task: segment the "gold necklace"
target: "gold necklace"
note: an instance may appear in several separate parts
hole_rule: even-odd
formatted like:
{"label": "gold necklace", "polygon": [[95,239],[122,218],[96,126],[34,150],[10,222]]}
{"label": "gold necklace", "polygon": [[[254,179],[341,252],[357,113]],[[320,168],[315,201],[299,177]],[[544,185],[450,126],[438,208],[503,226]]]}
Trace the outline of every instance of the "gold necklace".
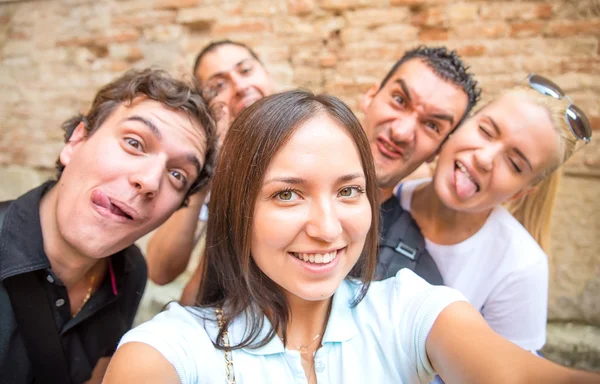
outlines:
{"label": "gold necklace", "polygon": [[72,318],[74,318],[78,315],[90,298],[92,293],[95,279],[95,275],[92,275],[90,279],[90,285],[88,289],[87,293],[78,309],[75,312],[72,316]]}

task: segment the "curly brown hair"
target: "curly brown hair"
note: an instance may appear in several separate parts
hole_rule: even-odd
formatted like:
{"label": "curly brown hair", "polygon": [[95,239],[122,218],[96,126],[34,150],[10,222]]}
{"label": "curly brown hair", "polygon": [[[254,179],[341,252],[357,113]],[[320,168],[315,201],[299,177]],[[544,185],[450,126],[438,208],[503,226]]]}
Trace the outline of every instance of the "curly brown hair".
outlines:
{"label": "curly brown hair", "polygon": [[[129,104],[136,98],[142,96],[159,102],[172,109],[185,112],[192,119],[199,123],[204,130],[207,140],[206,157],[199,175],[192,184],[182,205],[186,205],[190,195],[197,192],[208,183],[213,174],[216,155],[216,129],[215,122],[210,113],[209,108],[196,83],[189,84],[175,79],[163,70],[150,68],[142,70],[130,70],[115,80],[101,88],[96,95],[87,113],[74,116],[63,123],[62,127],[65,132],[64,139],[68,142],[77,126],[82,122],[88,137],[101,127],[104,122],[122,103]],[[59,158],[56,163],[57,179],[61,178],[64,167]]]}

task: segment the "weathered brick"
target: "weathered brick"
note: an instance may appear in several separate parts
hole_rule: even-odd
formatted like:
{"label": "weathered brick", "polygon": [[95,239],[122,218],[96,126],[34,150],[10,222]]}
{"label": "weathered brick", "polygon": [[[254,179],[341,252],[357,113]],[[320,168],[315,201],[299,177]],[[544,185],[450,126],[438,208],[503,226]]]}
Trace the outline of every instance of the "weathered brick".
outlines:
{"label": "weathered brick", "polygon": [[195,7],[203,2],[200,0],[153,0],[153,7],[157,9],[173,9],[188,8]]}
{"label": "weathered brick", "polygon": [[240,32],[246,33],[267,32],[270,28],[270,24],[267,20],[263,19],[237,18],[231,18],[228,20],[219,20],[213,27],[212,31],[217,34],[224,34]]}
{"label": "weathered brick", "polygon": [[242,8],[241,7],[242,15],[253,17],[257,16],[260,17],[272,17],[276,15],[280,15],[284,13],[286,9],[286,4],[282,1],[260,0],[252,0],[251,2],[247,3],[247,5]]}
{"label": "weathered brick", "polygon": [[315,9],[315,4],[314,0],[287,0],[288,13],[292,15],[304,15],[309,14]]}
{"label": "weathered brick", "polygon": [[600,36],[600,19],[593,19],[589,20],[564,20],[552,21],[548,26],[546,34],[547,36],[556,37],[567,37],[581,35],[593,35]]}
{"label": "weathered brick", "polygon": [[435,6],[437,7],[425,8],[413,15],[411,19],[411,24],[418,26],[430,26],[438,28],[446,26],[448,23],[448,18],[446,12],[446,8],[439,6]]}
{"label": "weathered brick", "polygon": [[142,10],[131,14],[115,15],[112,19],[112,24],[116,26],[145,27],[166,24],[170,24],[174,22],[176,18],[176,12],[173,10]]}
{"label": "weathered brick", "polygon": [[387,0],[320,0],[319,4],[322,9],[330,11],[337,11],[356,8],[365,7],[374,7],[381,6],[386,4]]}
{"label": "weathered brick", "polygon": [[479,4],[458,3],[456,4],[451,4],[446,7],[446,16],[451,24],[458,24],[466,22],[472,22],[478,20],[479,16],[479,12],[480,6]]}
{"label": "weathered brick", "polygon": [[481,56],[487,52],[486,47],[482,45],[478,44],[471,44],[473,45],[468,45],[460,46],[462,47],[456,49],[458,54],[461,56],[467,57],[474,56]]}
{"label": "weathered brick", "polygon": [[362,9],[345,13],[348,21],[348,25],[352,27],[373,27],[383,25],[392,25],[400,23],[405,23],[409,20],[410,14],[409,10],[405,8],[395,8],[390,9]]}
{"label": "weathered brick", "polygon": [[208,6],[206,7],[196,8],[182,9],[178,11],[176,18],[176,22],[180,24],[189,25],[198,27],[207,26],[222,18],[224,16],[223,11],[221,8],[213,6]]}
{"label": "weathered brick", "polygon": [[337,63],[337,57],[335,54],[331,53],[320,54],[322,55],[319,58],[319,66],[323,68],[328,68],[335,67]]}
{"label": "weathered brick", "polygon": [[385,25],[375,29],[373,32],[376,39],[380,41],[388,41],[393,42],[404,41],[415,42],[418,37],[419,29],[413,26],[406,24],[397,24],[393,25]]}
{"label": "weathered brick", "polygon": [[448,40],[449,34],[448,29],[444,28],[423,28],[419,34],[419,39],[423,41],[439,41]]}
{"label": "weathered brick", "polygon": [[518,23],[514,23],[510,25],[510,36],[515,38],[526,37],[538,36],[541,32],[545,25],[546,24],[542,22],[528,21],[530,22]]}
{"label": "weathered brick", "polygon": [[493,39],[507,37],[510,32],[510,25],[504,21],[489,21],[487,22],[461,23],[453,26],[450,34],[451,38],[460,39],[472,39],[476,37],[479,39]]}
{"label": "weathered brick", "polygon": [[552,4],[543,4],[530,2],[522,3],[487,2],[482,4],[480,11],[480,17],[484,20],[523,20],[546,19],[552,17]]}

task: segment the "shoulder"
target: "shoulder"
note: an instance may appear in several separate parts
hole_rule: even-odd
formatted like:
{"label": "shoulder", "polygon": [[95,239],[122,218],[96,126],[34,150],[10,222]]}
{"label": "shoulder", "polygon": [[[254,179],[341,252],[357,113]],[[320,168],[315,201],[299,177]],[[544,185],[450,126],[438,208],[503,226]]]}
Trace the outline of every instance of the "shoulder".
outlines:
{"label": "shoulder", "polygon": [[[183,307],[176,303],[171,303],[166,311],[162,312],[149,321],[127,332],[120,342],[118,348],[128,343],[135,342],[141,343],[151,346],[173,365],[182,382],[194,382],[199,378],[198,374],[203,371],[210,371],[210,366],[214,363],[215,349],[209,331],[212,323],[211,319],[212,311],[208,309],[202,309],[190,307]],[[216,324],[212,327],[216,329]]]}
{"label": "shoulder", "polygon": [[462,294],[458,291],[449,287],[432,285],[408,269],[401,269],[394,277],[381,281],[372,283],[368,292],[364,300],[366,306],[371,307],[376,307],[381,310],[389,311],[389,315],[398,319],[403,319],[398,324],[402,324],[410,318],[415,318],[424,316],[433,320],[447,306],[457,301],[462,301],[466,300]]}
{"label": "shoulder", "polygon": [[520,269],[530,265],[547,264],[548,262],[546,254],[536,241],[520,222],[503,207],[499,206],[494,209],[489,219],[494,229],[496,240],[506,244],[505,253],[515,261],[515,268]]}

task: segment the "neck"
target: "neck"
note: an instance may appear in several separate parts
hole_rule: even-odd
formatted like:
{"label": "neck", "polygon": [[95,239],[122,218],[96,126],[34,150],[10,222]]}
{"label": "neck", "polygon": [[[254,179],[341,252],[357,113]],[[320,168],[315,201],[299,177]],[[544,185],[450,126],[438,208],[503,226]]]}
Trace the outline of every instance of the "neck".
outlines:
{"label": "neck", "polygon": [[411,202],[411,214],[416,221],[425,237],[438,244],[445,245],[450,245],[459,243],[467,239],[477,232],[484,224],[492,210],[487,210],[480,212],[466,212],[455,210],[446,206],[441,200],[436,193],[432,181],[415,188]]}
{"label": "neck", "polygon": [[324,333],[329,315],[329,309],[331,304],[332,298],[319,301],[308,301],[295,297],[288,297],[291,313],[290,321],[287,327],[286,346],[289,349],[300,349],[305,346],[310,350],[315,351],[319,346]]}
{"label": "neck", "polygon": [[391,197],[393,196],[393,191],[394,187],[388,188],[381,188],[380,186],[379,190],[380,204],[382,204]]}
{"label": "neck", "polygon": [[44,195],[40,203],[40,220],[45,254],[48,258],[53,271],[61,280],[68,290],[78,283],[83,278],[96,266],[104,259],[99,260],[87,257],[76,250],[63,238],[58,227],[56,212],[56,208],[58,192],[57,185]]}

